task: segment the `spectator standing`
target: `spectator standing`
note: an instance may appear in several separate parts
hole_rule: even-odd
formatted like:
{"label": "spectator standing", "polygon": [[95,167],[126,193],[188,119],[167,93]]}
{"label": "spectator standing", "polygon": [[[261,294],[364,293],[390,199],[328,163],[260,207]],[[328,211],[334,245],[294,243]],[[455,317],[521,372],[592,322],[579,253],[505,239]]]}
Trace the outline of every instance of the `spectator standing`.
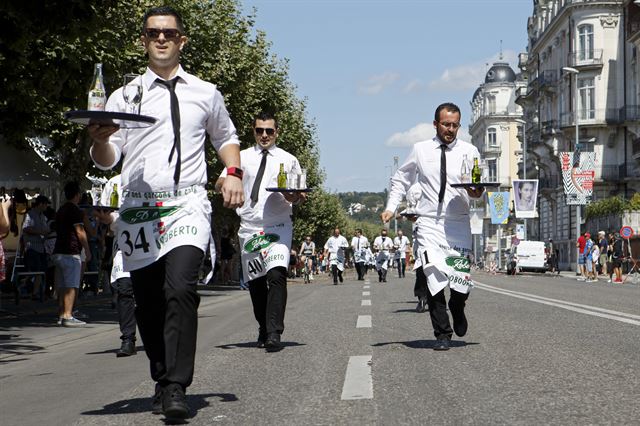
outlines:
{"label": "spectator standing", "polygon": [[3,194],[0,198],[0,282],[4,281],[6,277],[6,271],[4,251],[2,243],[2,239],[8,234],[10,228],[9,223],[9,209],[11,204],[11,200]]}
{"label": "spectator standing", "polygon": [[584,252],[585,250],[586,242],[588,233],[580,235],[576,243],[576,247],[578,248],[578,262],[579,272],[580,276],[576,279],[579,281],[584,281],[587,279],[586,262],[586,257]]}
{"label": "spectator standing", "polygon": [[585,240],[585,245],[584,249],[583,254],[585,261],[585,272],[586,270],[585,281],[588,282],[592,282],[593,271],[592,252],[593,247],[594,243],[589,232],[584,234]]}
{"label": "spectator standing", "polygon": [[59,324],[66,327],[84,326],[86,323],[72,316],[74,305],[80,285],[81,263],[80,255],[83,248],[89,261],[91,254],[88,244],[87,236],[84,227],[84,219],[83,214],[78,205],[81,195],[80,185],[76,182],[68,182],[64,188],[66,202],[61,206],[56,215],[56,223],[57,235],[54,249],[55,283],[57,290]]}
{"label": "spectator standing", "polygon": [[43,301],[45,281],[44,278],[47,268],[47,255],[45,249],[45,239],[50,231],[47,218],[44,213],[50,203],[49,199],[45,195],[40,195],[36,197],[31,209],[26,214],[22,227],[22,239],[24,243],[24,262],[27,271],[36,274],[33,278],[32,283],[32,299]]}
{"label": "spectator standing", "polygon": [[607,263],[608,259],[608,244],[605,233],[604,231],[598,231],[598,243],[600,255],[598,260],[601,268],[601,273],[604,275],[608,275]]}
{"label": "spectator standing", "polygon": [[619,234],[620,233],[615,233],[613,238],[612,251],[612,268],[616,278],[611,282],[618,283],[622,283],[622,261],[624,257],[623,245],[623,241]]}

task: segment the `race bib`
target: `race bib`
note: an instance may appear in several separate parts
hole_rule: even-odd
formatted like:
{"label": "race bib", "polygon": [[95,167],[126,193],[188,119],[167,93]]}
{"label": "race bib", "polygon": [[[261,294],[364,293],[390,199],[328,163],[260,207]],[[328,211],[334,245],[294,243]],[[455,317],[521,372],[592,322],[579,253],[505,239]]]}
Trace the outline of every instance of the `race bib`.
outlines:
{"label": "race bib", "polygon": [[158,235],[157,229],[158,225],[156,222],[147,222],[133,225],[125,224],[120,224],[118,231],[118,245],[124,258],[139,260],[147,258],[157,258],[161,244],[156,239]]}
{"label": "race bib", "polygon": [[267,271],[276,267],[281,267],[288,268],[290,253],[290,247],[292,235],[292,229],[291,224],[275,224],[277,225],[266,226],[262,229],[254,228],[241,227],[238,234],[240,238],[241,248],[241,258],[244,281],[250,281],[266,275]]}

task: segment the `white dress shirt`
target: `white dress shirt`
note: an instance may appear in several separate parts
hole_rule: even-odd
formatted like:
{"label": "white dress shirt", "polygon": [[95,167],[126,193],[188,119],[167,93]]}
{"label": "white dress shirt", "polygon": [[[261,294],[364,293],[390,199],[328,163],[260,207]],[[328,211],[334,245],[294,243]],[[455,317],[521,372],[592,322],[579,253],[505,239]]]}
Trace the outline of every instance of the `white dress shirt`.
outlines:
{"label": "white dress shirt", "polygon": [[[291,173],[297,174],[301,173],[301,168],[296,157],[273,144],[268,151],[264,174],[260,184],[260,188],[257,202],[253,203],[251,199],[251,193],[262,158],[262,148],[257,144],[240,152],[241,164],[244,174],[242,179],[243,183],[245,200],[244,204],[236,210],[243,224],[249,225],[264,224],[270,224],[283,221],[291,223],[292,206],[281,193],[266,191],[266,188],[277,187],[277,178],[280,168],[280,164],[284,163],[284,169],[288,176]],[[225,168],[219,177],[223,178],[227,176]]]}
{"label": "white dress shirt", "polygon": [[[122,179],[123,189],[145,192],[152,191],[168,191],[174,189],[173,173],[177,159],[177,153],[173,155],[171,163],[168,159],[174,143],[174,135],[171,114],[169,90],[155,81],[160,77],[148,68],[142,78],[143,94],[139,113],[159,119],[156,123],[148,128],[136,129],[122,129],[111,136],[109,142],[115,150],[115,162],[107,167],[96,165],[100,169],[110,169],[116,165],[122,155],[126,156],[122,168]],[[180,66],[175,76],[180,78],[175,89],[180,108],[181,170],[179,186],[183,188],[194,185],[203,186],[207,183],[205,155],[205,140],[208,133],[214,148],[218,151],[227,144],[239,144],[235,128],[229,117],[223,98],[216,86],[187,73]],[[120,87],[109,98],[106,105],[106,111],[128,112]]]}
{"label": "white dress shirt", "polygon": [[406,253],[408,245],[409,247],[410,242],[407,236],[403,235],[402,236],[401,238],[397,236],[393,239],[393,243],[395,248],[396,248],[396,257],[401,259],[405,259],[406,257]]}
{"label": "white dress shirt", "polygon": [[330,259],[332,254],[337,255],[342,258],[344,257],[344,248],[347,248],[349,246],[347,241],[345,237],[341,235],[337,236],[339,237],[331,236],[324,245],[324,249],[328,251]]}
{"label": "white dress shirt", "polygon": [[462,161],[465,154],[470,162],[475,158],[480,158],[477,148],[470,143],[457,139],[447,146],[446,153],[447,184],[443,204],[439,204],[441,143],[437,136],[432,139],[417,143],[413,147],[408,157],[391,179],[391,188],[387,204],[386,210],[395,211],[408,190],[415,183],[421,190],[415,211],[420,216],[437,218],[442,216],[453,217],[469,216],[469,196],[464,188],[452,188],[449,184],[461,183],[461,171]]}
{"label": "white dress shirt", "polygon": [[359,251],[363,250],[369,246],[369,242],[366,236],[365,237],[364,235],[359,237],[355,236],[352,238],[351,242],[351,246],[354,251]]}
{"label": "white dress shirt", "polygon": [[374,241],[373,245],[375,250],[379,251],[383,251],[387,252],[393,248],[393,241],[390,237],[386,236],[385,237],[379,236],[377,236]]}

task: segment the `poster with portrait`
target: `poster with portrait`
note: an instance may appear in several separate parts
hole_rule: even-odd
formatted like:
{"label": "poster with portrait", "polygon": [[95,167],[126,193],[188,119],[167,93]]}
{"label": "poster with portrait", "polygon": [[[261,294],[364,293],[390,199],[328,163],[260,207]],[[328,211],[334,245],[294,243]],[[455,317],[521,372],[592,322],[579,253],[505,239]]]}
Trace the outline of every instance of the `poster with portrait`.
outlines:
{"label": "poster with portrait", "polygon": [[592,198],[595,163],[595,152],[560,152],[560,159],[564,188],[567,205],[585,205],[590,202]]}
{"label": "poster with portrait", "polygon": [[537,201],[538,183],[538,179],[523,179],[521,180],[517,179],[512,181],[514,196],[515,214],[517,218],[533,218],[537,217],[536,207]]}
{"label": "poster with portrait", "polygon": [[507,192],[488,192],[487,195],[489,202],[489,207],[491,219],[491,224],[506,224],[508,220],[509,216],[509,204],[510,194],[507,190]]}

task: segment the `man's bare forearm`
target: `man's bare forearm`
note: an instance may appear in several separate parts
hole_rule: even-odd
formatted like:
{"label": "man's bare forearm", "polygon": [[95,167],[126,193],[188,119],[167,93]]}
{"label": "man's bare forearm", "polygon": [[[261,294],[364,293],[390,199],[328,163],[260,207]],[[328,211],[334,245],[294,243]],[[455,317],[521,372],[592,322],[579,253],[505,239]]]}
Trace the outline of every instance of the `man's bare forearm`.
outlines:
{"label": "man's bare forearm", "polygon": [[114,164],[115,160],[115,153],[113,147],[108,143],[98,143],[94,142],[92,146],[92,152],[91,150],[93,160],[98,164],[103,167],[108,167]]}

